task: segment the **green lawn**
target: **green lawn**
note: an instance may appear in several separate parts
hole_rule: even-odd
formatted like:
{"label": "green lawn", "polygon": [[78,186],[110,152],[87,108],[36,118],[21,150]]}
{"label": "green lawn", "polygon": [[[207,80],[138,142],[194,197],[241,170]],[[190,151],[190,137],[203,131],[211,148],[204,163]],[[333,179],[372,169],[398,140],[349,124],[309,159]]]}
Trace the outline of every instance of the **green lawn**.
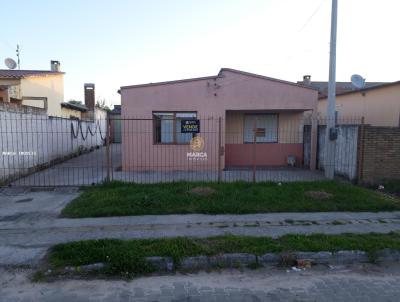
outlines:
{"label": "green lawn", "polygon": [[[255,184],[242,182],[230,183],[188,183],[184,182],[164,184],[136,184],[112,183],[86,188],[82,194],[68,205],[62,212],[61,216],[70,218],[161,214],[184,214],[193,213],[216,214],[241,214],[279,212],[311,212],[334,211],[387,211],[400,210],[400,199],[389,197],[371,190],[349,184],[333,181],[325,181],[323,182],[306,182],[275,184],[277,183],[259,183]],[[192,191],[194,189],[200,189],[200,194]],[[208,189],[203,192],[204,187]]]}
{"label": "green lawn", "polygon": [[143,257],[158,256],[172,257],[179,267],[180,260],[184,257],[203,255],[217,255],[223,253],[251,253],[261,255],[270,252],[277,253],[287,251],[327,251],[350,250],[362,250],[367,252],[372,256],[374,252],[385,248],[400,249],[400,234],[392,232],[388,234],[352,234],[330,235],[317,234],[309,235],[288,235],[275,239],[267,237],[247,237],[230,235],[206,238],[188,238],[182,237],[167,239],[157,239],[123,240],[111,239],[82,241],[57,245],[52,248],[48,259],[50,268],[55,269],[67,266],[77,266],[99,262],[108,263],[102,273],[113,275],[131,276],[151,272],[152,268]]}

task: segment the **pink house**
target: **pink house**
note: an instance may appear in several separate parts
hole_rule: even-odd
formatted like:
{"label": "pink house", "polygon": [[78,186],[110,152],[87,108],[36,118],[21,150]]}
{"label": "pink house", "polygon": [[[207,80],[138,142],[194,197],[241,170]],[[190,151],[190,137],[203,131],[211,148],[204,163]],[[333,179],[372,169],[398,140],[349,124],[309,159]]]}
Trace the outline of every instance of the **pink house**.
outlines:
{"label": "pink house", "polygon": [[[303,162],[303,129],[305,112],[317,113],[318,90],[290,82],[223,67],[216,76],[180,80],[121,87],[122,149],[122,171],[182,171],[213,170],[233,167],[264,166],[287,166],[289,158],[295,161],[295,165],[301,167]],[[315,169],[316,139],[315,128],[312,132],[311,169]],[[182,125],[191,120],[200,129],[199,133],[186,133]]]}

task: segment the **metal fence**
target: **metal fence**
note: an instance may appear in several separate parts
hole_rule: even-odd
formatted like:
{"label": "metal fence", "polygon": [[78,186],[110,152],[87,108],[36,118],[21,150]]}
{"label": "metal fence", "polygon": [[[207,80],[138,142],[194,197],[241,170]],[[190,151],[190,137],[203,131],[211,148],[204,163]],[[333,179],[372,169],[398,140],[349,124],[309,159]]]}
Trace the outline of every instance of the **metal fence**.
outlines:
{"label": "metal fence", "polygon": [[48,117],[44,115],[28,115],[16,113],[0,112],[0,183],[4,185],[31,186],[53,186],[86,185],[103,181],[107,165],[104,145],[107,133],[107,120],[87,121]]}
{"label": "metal fence", "polygon": [[[323,171],[327,165],[334,168],[335,174],[337,176],[341,176],[350,180],[355,180],[358,178],[359,156],[361,141],[360,133],[364,126],[364,122],[363,118],[350,117],[352,118],[344,118],[336,119],[335,123],[336,127],[336,140],[334,156],[332,162],[327,162],[325,156],[326,131],[327,119],[319,119],[315,121],[317,129],[317,157],[316,161],[318,170]],[[305,127],[305,140],[304,144],[306,152],[305,159],[306,165],[309,165],[310,157],[311,120]]]}
{"label": "metal fence", "polygon": [[[181,181],[274,181],[278,182],[295,181],[307,181],[324,179],[322,170],[328,164],[333,164],[337,173],[351,179],[357,177],[358,132],[362,119],[337,120],[338,136],[335,163],[324,163],[325,121],[265,113],[250,113],[228,112],[225,117],[203,117],[188,113],[154,113],[150,118],[109,118],[105,120],[84,121],[29,115],[14,116],[0,119],[0,145],[1,151],[0,166],[0,181],[2,185],[29,186],[76,186],[97,184],[106,181],[121,181],[139,183],[151,183]],[[315,160],[318,170],[310,170]],[[116,129],[120,129],[120,133],[116,133]]]}

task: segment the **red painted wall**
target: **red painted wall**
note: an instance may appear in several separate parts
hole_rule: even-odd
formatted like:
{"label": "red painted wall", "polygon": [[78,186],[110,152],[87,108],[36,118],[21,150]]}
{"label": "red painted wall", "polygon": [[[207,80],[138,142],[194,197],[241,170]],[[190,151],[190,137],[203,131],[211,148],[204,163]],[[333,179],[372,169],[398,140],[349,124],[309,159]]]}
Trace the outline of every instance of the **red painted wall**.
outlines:
{"label": "red painted wall", "polygon": [[[296,166],[302,166],[303,150],[303,144],[299,143],[263,143],[261,144],[256,144],[256,164],[259,166],[287,166],[287,155],[296,155]],[[242,166],[251,166],[253,163],[253,144],[228,144],[224,147],[226,148],[225,159],[225,167]]]}

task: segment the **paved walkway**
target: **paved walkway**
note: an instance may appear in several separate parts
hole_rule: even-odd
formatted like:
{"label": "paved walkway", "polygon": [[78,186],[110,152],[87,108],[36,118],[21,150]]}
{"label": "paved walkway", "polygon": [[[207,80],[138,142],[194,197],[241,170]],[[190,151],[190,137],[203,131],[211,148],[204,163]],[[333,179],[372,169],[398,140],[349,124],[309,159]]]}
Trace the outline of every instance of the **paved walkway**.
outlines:
{"label": "paved walkway", "polygon": [[57,243],[87,239],[114,238],[160,238],[182,236],[204,237],[222,235],[227,233],[236,235],[265,236],[277,237],[292,233],[307,234],[316,233],[337,234],[346,232],[363,233],[375,232],[380,233],[386,233],[392,231],[400,231],[400,212],[360,213],[334,212],[332,213],[288,213],[241,215],[203,215],[199,214],[187,215],[175,215],[115,217],[106,218],[60,219],[54,218],[38,213],[30,213],[22,214],[17,217],[7,217],[0,218],[0,244],[7,245],[11,244],[23,246],[49,246]]}
{"label": "paved walkway", "polygon": [[219,272],[203,273],[182,275],[180,274],[150,277],[143,277],[129,281],[107,280],[62,280],[49,283],[31,283],[28,278],[31,271],[21,270],[4,271],[0,269],[0,302],[22,302],[37,301],[80,302],[85,301],[112,302],[127,301],[148,302],[152,301],[169,302],[181,302],[185,301],[208,302],[226,301],[231,302],[276,301],[364,301],[399,301],[400,293],[400,271],[399,264],[387,264],[383,266],[365,265],[329,268],[323,267],[314,267],[306,271],[298,272],[276,268],[266,268],[255,270],[226,270]]}

